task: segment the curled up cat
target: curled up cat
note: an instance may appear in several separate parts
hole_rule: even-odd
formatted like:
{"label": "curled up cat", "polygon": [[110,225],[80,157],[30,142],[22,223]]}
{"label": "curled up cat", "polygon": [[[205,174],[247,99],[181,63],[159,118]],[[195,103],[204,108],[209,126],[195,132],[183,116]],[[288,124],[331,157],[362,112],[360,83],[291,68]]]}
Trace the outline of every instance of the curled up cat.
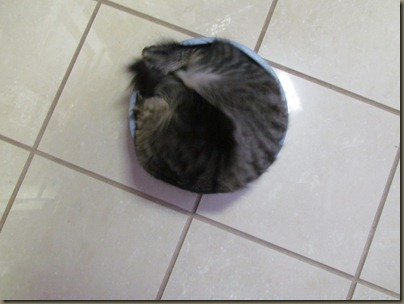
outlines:
{"label": "curled up cat", "polygon": [[224,40],[215,40],[211,43],[196,45],[185,45],[175,42],[167,42],[144,48],[140,59],[136,60],[129,68],[133,75],[133,85],[138,94],[134,111],[136,126],[134,139],[136,152],[139,162],[152,176],[189,191],[201,193],[212,193],[231,192],[241,188],[261,175],[274,161],[281,147],[288,125],[288,115],[287,106],[282,100],[282,93],[274,77],[238,48]]}

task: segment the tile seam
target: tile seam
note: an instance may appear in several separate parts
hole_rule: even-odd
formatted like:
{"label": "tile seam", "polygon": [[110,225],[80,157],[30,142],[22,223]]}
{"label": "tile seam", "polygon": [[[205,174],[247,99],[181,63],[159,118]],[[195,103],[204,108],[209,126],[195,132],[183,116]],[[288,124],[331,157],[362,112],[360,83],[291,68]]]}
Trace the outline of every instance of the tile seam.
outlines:
{"label": "tile seam", "polygon": [[34,156],[34,152],[32,151],[31,151],[28,157],[20,174],[19,177],[8,202],[0,220],[0,234],[4,226],[8,216],[14,203],[15,199],[24,180],[31,163]]}
{"label": "tile seam", "polygon": [[[86,27],[78,44],[67,69],[50,106],[48,110],[47,114],[42,124],[32,148],[29,148],[30,153],[26,161],[15,186],[1,218],[0,221],[0,232],[1,232],[17,196],[23,182],[31,164],[36,152],[37,148],[44,133],[51,117],[54,109],[63,90],[72,69],[87,35],[91,27],[99,8],[101,4],[100,0],[99,0],[96,5],[87,23]],[[19,142],[8,138],[2,135],[2,140],[6,141],[22,148],[26,148],[25,145],[20,144]]]}
{"label": "tile seam", "polygon": [[[98,1],[90,20],[91,24],[85,31],[79,43],[79,46],[73,56],[72,61],[68,68],[64,78],[61,84],[49,111],[47,117],[46,117],[33,148],[30,148],[24,144],[20,144],[16,141],[3,137],[1,139],[15,145],[27,150],[33,150],[30,155],[23,170],[23,174],[19,175],[21,179],[20,183],[20,187],[23,181],[22,175],[25,175],[33,158],[34,154],[37,154],[43,156],[46,154],[42,152],[38,153],[35,151],[37,148],[49,122],[58,99],[59,99],[81,50],[85,40],[91,28],[92,24],[101,5],[104,4],[132,14],[144,19],[186,34],[196,37],[203,37],[203,35],[198,34],[156,18],[147,15],[125,7],[108,1]],[[309,264],[314,265],[320,268],[349,279],[351,275],[341,272],[338,270],[298,254],[263,240],[262,241],[268,244],[265,246],[302,261],[306,261],[310,260]],[[336,91],[342,90],[348,93],[356,95],[356,94],[347,90],[339,88],[315,78],[296,71],[291,74],[299,74],[297,76],[318,84],[322,84],[328,88],[333,90],[338,89]],[[241,236],[239,233],[235,233],[236,229],[229,227],[233,233],[250,241],[262,240],[254,236],[241,231]],[[187,214],[189,212],[184,209],[179,210],[169,203],[163,201],[159,201],[160,204],[164,206],[179,212]],[[285,70],[285,69],[292,70],[277,64],[268,61],[277,68]],[[122,190],[128,190],[116,185],[120,183],[107,179],[117,184],[107,183]],[[144,197],[144,193],[139,192],[135,189],[128,187],[136,192],[130,191],[133,193]],[[146,198],[154,202],[156,198],[150,196],[146,194]],[[189,224],[188,229],[194,217],[191,213],[189,217]],[[399,111],[392,108],[390,110],[393,114],[399,114]],[[88,172],[80,172],[91,177],[95,178],[87,173],[93,173],[93,172],[85,170]],[[274,0],[270,9],[275,7],[274,3],[276,4],[277,0]],[[371,103],[379,104],[378,102],[368,99]],[[79,172],[76,168],[68,167]],[[367,99],[368,98],[357,95],[361,98]],[[274,248],[276,247],[282,248],[281,250]],[[0,232],[2,225],[0,221]],[[262,245],[264,245],[260,242],[254,241]],[[127,187],[123,183],[121,186]],[[357,99],[355,96],[349,96]],[[2,221],[4,225],[3,219],[4,215],[3,214]],[[217,224],[224,225],[218,222],[217,222]],[[226,229],[225,229],[225,231],[232,232]],[[196,218],[200,219],[198,215]],[[299,259],[296,255],[301,257]],[[267,26],[269,25],[269,19]],[[204,221],[209,224],[211,223]],[[256,48],[258,46],[257,42]],[[66,162],[60,159],[59,160]],[[63,164],[58,162],[56,163]],[[263,40],[264,34],[262,38]]]}
{"label": "tile seam", "polygon": [[357,281],[357,283],[364,285],[372,289],[380,292],[391,296],[396,298],[400,299],[400,294],[398,293],[383,287],[373,283],[359,278]]}
{"label": "tile seam", "polygon": [[[392,114],[400,116],[400,111],[394,108],[356,93],[320,79],[298,71],[283,65],[264,58],[272,67],[279,69],[310,82],[320,85],[326,88],[365,103]],[[181,33],[186,34],[192,37],[207,37],[203,35],[189,30],[187,29],[165,21],[141,12],[116,3],[109,0],[102,0],[102,3],[111,7],[138,17],[143,19],[160,25]],[[273,10],[269,19],[267,26],[268,27],[274,11],[277,0],[274,0],[271,6],[270,11],[273,5]],[[259,49],[263,41],[258,45],[258,40],[254,49]],[[265,33],[261,39],[265,38]]]}
{"label": "tile seam", "polygon": [[[36,139],[33,147],[29,146],[7,137],[0,135],[0,140],[4,141],[23,149],[31,152],[26,162],[0,221],[0,233],[4,225],[8,214],[22,184],[34,156],[39,155],[47,159],[62,165],[63,163],[48,158],[49,154],[37,150],[55,108],[76,62],[86,38],[91,28],[101,4],[105,4],[129,13],[136,16],[169,28],[176,31],[195,37],[202,37],[204,36],[156,18],[119,5],[109,1],[102,1],[98,0],[96,5],[85,30],[57,92],[51,105]],[[249,234],[218,222],[215,222],[220,226],[212,225],[219,228],[223,225],[229,228],[223,230],[281,253],[337,275],[355,281],[355,287],[357,282],[362,283],[368,287],[375,286],[376,289],[385,293],[400,298],[399,294],[372,283],[366,281],[348,274],[309,258],[288,250]],[[202,220],[203,216],[194,214],[198,208],[202,195],[198,196],[194,209],[191,213],[184,209],[175,206],[171,204],[148,195],[142,192],[106,178],[106,179],[115,183],[107,183],[121,190],[130,191],[132,193],[180,213],[188,215],[187,221],[184,226],[179,242],[174,253],[177,253],[173,264],[171,270],[168,275],[164,287],[161,284],[158,296],[162,296],[176,261],[179,255],[193,219],[196,218],[210,225],[215,221],[208,219],[208,221]],[[400,111],[347,90],[338,87],[295,70],[291,74],[312,82],[323,86],[386,111],[400,116]],[[266,21],[259,38],[262,41],[257,41],[255,49],[259,50],[265,35],[264,26],[268,27],[270,22],[269,12]],[[273,66],[289,73],[293,70],[286,67],[267,60]],[[83,168],[86,172],[82,172],[73,167],[67,166],[71,169],[93,178],[89,173],[94,173]],[[271,5],[270,12],[273,6],[271,17],[277,1],[278,0],[274,0]],[[373,232],[372,239],[377,226],[377,222]],[[387,191],[383,206],[387,197],[388,191]],[[381,210],[377,221],[380,220]],[[388,187],[390,188],[392,180],[392,178]]]}
{"label": "tile seam", "polygon": [[161,284],[155,300],[161,300],[172,273],[173,270],[178,259],[178,257],[181,252],[183,244],[188,234],[189,229],[193,220],[193,216],[196,212],[201,201],[203,194],[199,193],[197,197],[194,204],[191,214],[188,215],[188,218],[183,230],[171,259],[169,266],[166,271],[165,275]]}
{"label": "tile seam", "polygon": [[123,191],[133,194],[137,196],[148,200],[161,206],[166,207],[177,212],[188,216],[191,212],[166,201],[150,195],[141,191],[126,185],[99,174],[64,160],[42,151],[38,150],[35,153],[35,154],[48,160],[68,168],[72,170],[80,173],[88,177],[99,181],[107,184]]}
{"label": "tile seam", "polygon": [[400,116],[400,110],[393,108],[382,103],[363,96],[346,89],[337,86],[333,84],[320,79],[298,71],[288,67],[269,60],[265,59],[269,64],[271,66],[298,77],[305,80],[321,86],[344,95],[354,99],[392,114]]}
{"label": "tile seam", "polygon": [[158,18],[152,16],[133,9],[108,0],[102,0],[102,4],[106,5],[113,8],[135,16],[156,24],[163,26],[170,29],[190,36],[195,38],[198,37],[205,37],[202,35],[182,27],[176,25]]}
{"label": "tile seam", "polygon": [[218,222],[196,213],[196,211],[201,201],[203,195],[199,194],[196,200],[196,204],[193,209],[193,211],[189,211],[176,206],[172,204],[144,193],[140,191],[130,187],[88,170],[63,160],[41,151],[36,151],[36,154],[49,160],[83,174],[89,177],[108,184],[119,189],[133,194],[146,199],[163,207],[165,207],[185,215],[189,218],[195,218],[205,223],[226,231],[232,234],[248,240],[278,252],[316,267],[352,281],[358,281],[354,276],[342,271],[305,256],[282,247],[245,232]]}
{"label": "tile seam", "polygon": [[309,264],[316,265],[323,265],[324,268],[332,272],[331,270],[346,278],[351,279],[354,277],[353,276],[317,261],[271,243],[260,238],[211,219],[196,213],[197,208],[203,195],[199,194],[196,200],[197,203],[191,211],[186,210],[167,202],[144,193],[140,191],[120,183],[76,165],[46,153],[38,150],[35,154],[44,158],[85,175],[127,192],[131,193],[173,210],[185,215],[190,216],[199,220],[246,239],[265,246],[303,261],[309,261]]}
{"label": "tile seam", "polygon": [[203,195],[202,193],[199,193],[194,207],[192,211],[192,214],[195,214],[196,213],[200,203],[202,199]]}
{"label": "tile seam", "polygon": [[248,240],[257,244],[273,250],[277,252],[288,256],[296,260],[303,262],[312,266],[326,271],[333,274],[344,278],[349,280],[353,280],[354,276],[347,273],[338,269],[332,267],[310,258],[265,240],[255,236],[222,223],[216,221],[196,213],[193,217],[198,220],[242,238]]}
{"label": "tile seam", "polygon": [[0,134],[0,141],[1,141],[5,142],[14,146],[25,150],[30,152],[31,151],[34,149],[30,146],[13,139],[6,136]]}
{"label": "tile seam", "polygon": [[397,169],[400,158],[400,145],[399,145],[388,175],[383,192],[380,199],[379,204],[377,209],[365,243],[360,260],[359,260],[357,268],[355,274],[355,278],[352,282],[346,298],[347,300],[351,300],[355,290],[358,281],[360,277],[368,255],[374,236],[386,202],[391,186],[395,173]]}
{"label": "tile seam", "polygon": [[198,195],[194,202],[193,210],[191,212],[164,201],[144,193],[140,191],[120,183],[81,167],[41,151],[37,150],[35,153],[39,156],[58,164],[80,173],[88,177],[107,184],[113,187],[140,197],[176,212],[187,216],[187,219],[171,259],[159,288],[155,299],[157,300],[161,299],[181,250],[184,241],[186,237],[193,218],[192,217],[192,212],[195,212],[201,198],[201,194]]}
{"label": "tile seam", "polygon": [[157,300],[161,299],[174,267],[181,250],[184,241],[187,235],[190,226],[193,219],[192,214],[195,213],[198,206],[202,198],[202,194],[198,194],[194,202],[193,210],[191,212],[151,196],[128,186],[122,184],[103,176],[63,160],[41,151],[37,150],[36,153],[39,156],[80,173],[90,178],[92,178],[116,188],[130,193],[146,199],[161,206],[185,215],[187,215],[187,219],[180,237],[172,256],[164,277],[156,296]]}
{"label": "tile seam", "polygon": [[187,235],[190,226],[193,219],[192,214],[196,212],[202,197],[202,194],[198,194],[196,198],[191,212],[184,210],[169,203],[148,195],[142,192],[125,185],[118,183],[115,181],[103,176],[63,160],[41,151],[37,150],[35,153],[39,156],[80,173],[89,177],[105,183],[116,188],[130,193],[146,199],[159,205],[188,216],[182,232],[173,254],[158,292],[156,296],[156,300],[161,299],[181,250],[184,241]]}
{"label": "tile seam", "polygon": [[101,5],[101,1],[99,0],[94,8],[94,9],[85,28],[81,37],[67,69],[56,93],[50,106],[46,116],[43,122],[37,137],[33,146],[33,150],[37,150],[38,147],[44,134],[55,109],[61,96],[64,89],[73,69],[79,55],[92,26]]}
{"label": "tile seam", "polygon": [[272,17],[277,4],[278,0],[273,0],[270,7],[262,28],[258,38],[255,46],[254,49],[255,52],[258,53],[264,39],[270,23]]}
{"label": "tile seam", "polygon": [[295,259],[315,267],[333,274],[344,278],[351,281],[356,281],[373,289],[400,299],[400,294],[373,283],[364,280],[359,278],[358,279],[351,275],[341,270],[332,267],[290,250],[255,236],[222,223],[216,221],[206,217],[199,214],[193,215],[194,219],[198,220],[204,223],[222,230],[257,244],[273,250],[281,254],[287,255],[291,258]]}
{"label": "tile seam", "polygon": [[[148,200],[159,205],[188,216],[189,226],[184,225],[184,229],[187,229],[185,234],[180,238],[175,251],[175,261],[177,260],[182,248],[182,245],[188,233],[191,223],[191,219],[196,219],[201,221],[208,225],[216,227],[227,232],[275,251],[315,267],[352,281],[357,281],[371,288],[395,297],[400,297],[397,293],[361,279],[355,279],[355,277],[342,271],[312,259],[279,246],[237,229],[195,213],[201,201],[203,195],[199,194],[196,200],[196,204],[191,212],[164,201],[156,198],[125,185],[121,184],[73,164],[67,162],[39,150],[31,154],[37,155],[46,159],[90,177],[119,189],[133,194]],[[175,263],[170,266],[171,267],[169,276],[166,272],[167,278],[162,283],[165,287],[168,283],[168,282]],[[161,284],[158,295],[160,297],[163,295],[164,291]],[[2,221],[0,221],[0,232],[2,225]]]}
{"label": "tile seam", "polygon": [[172,256],[168,267],[165,273],[162,283],[161,283],[157,294],[155,300],[161,300],[170,278],[181,251],[191,225],[193,220],[193,218],[192,214],[190,215],[189,215],[182,231],[178,242]]}

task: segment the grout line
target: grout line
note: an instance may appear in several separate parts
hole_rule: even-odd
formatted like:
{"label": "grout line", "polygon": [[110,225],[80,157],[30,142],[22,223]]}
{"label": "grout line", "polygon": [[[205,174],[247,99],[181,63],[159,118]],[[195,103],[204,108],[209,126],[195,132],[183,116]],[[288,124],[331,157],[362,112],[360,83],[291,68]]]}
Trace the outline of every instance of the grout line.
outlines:
{"label": "grout line", "polygon": [[52,115],[56,107],[60,97],[64,89],[70,75],[76,62],[83,45],[86,39],[94,21],[97,14],[101,5],[101,1],[98,1],[91,16],[79,42],[73,55],[69,65],[67,69],[60,85],[46,116],[40,130],[33,147],[34,151],[37,149],[43,136],[48,125]]}
{"label": "grout line", "polygon": [[347,96],[363,102],[370,105],[380,109],[396,115],[400,115],[400,110],[391,107],[383,104],[379,102],[355,93],[337,86],[327,82],[287,67],[269,60],[265,59],[273,68],[276,68],[288,73],[327,88]]}
{"label": "grout line", "polygon": [[[393,292],[368,282],[359,279],[359,275],[362,269],[385,201],[395,171],[393,169],[393,176],[389,177],[388,184],[382,197],[382,201],[375,218],[376,222],[369,235],[370,240],[364,250],[364,256],[354,278],[350,275],[346,273],[266,241],[218,222],[212,220],[200,215],[195,214],[201,200],[203,194],[198,194],[192,213],[164,201],[148,195],[142,192],[65,161],[52,156],[37,149],[59,99],[66,84],[86,38],[90,30],[99,9],[102,3],[177,31],[195,37],[202,37],[204,36],[150,16],[125,7],[107,0],[103,1],[98,1],[96,6],[71,61],[40,130],[35,142],[33,148],[6,137],[0,135],[0,139],[29,151],[31,152],[25,165],[4,213],[0,221],[0,232],[2,228],[20,187],[23,181],[35,154],[60,164],[121,189],[140,196],[166,207],[189,216],[185,225],[162,284],[156,298],[160,299],[165,289],[193,219],[196,218],[206,223],[264,246],[325,270],[354,281],[351,286],[356,284],[358,280],[366,285],[370,285],[394,296],[399,298],[399,295]],[[273,66],[300,77],[362,101],[397,115],[401,112],[367,98],[312,77],[278,64],[268,61]],[[259,38],[256,45],[255,50],[258,51],[261,45],[277,2],[277,0],[274,0],[269,11]],[[396,161],[394,165],[396,168],[399,157],[399,149],[396,157]]]}
{"label": "grout line", "polygon": [[258,244],[286,255],[290,257],[301,261],[321,269],[332,273],[350,280],[354,278],[353,276],[349,274],[337,269],[307,257],[287,249],[274,244],[268,241],[264,240],[252,235],[224,224],[208,218],[199,214],[195,214],[194,218],[201,221],[205,223],[216,227],[220,229],[238,236]]}
{"label": "grout line", "polygon": [[254,236],[203,216],[195,213],[200,203],[203,195],[199,193],[195,204],[191,212],[154,197],[98,174],[38,150],[36,154],[49,160],[91,177],[127,192],[137,195],[160,205],[188,216],[187,225],[184,227],[183,234],[180,238],[168,268],[157,296],[161,297],[167,284],[172,271],[179,254],[190,225],[193,218],[197,219],[205,223],[226,231],[233,234],[284,254],[296,259],[350,280],[356,280],[354,276],[307,257],[266,241]]}
{"label": "grout line", "polygon": [[400,156],[400,146],[399,146],[396,153],[384,190],[380,199],[380,202],[378,207],[371,227],[359,262],[357,268],[355,275],[355,280],[351,284],[350,288],[347,295],[347,300],[351,300],[355,290],[358,281],[362,271],[372,243],[377,227],[379,221],[387,198],[394,176],[397,169]]}
{"label": "grout line", "polygon": [[186,236],[193,219],[193,215],[196,211],[202,198],[202,194],[198,194],[191,212],[149,195],[125,185],[93,172],[73,164],[41,151],[37,150],[35,154],[49,160],[69,168],[87,176],[108,184],[122,190],[136,195],[175,211],[188,216],[188,218],[180,237],[161,285],[156,297],[156,299],[161,299],[162,296],[172,272]]}
{"label": "grout line", "polygon": [[[327,88],[375,107],[396,115],[400,115],[400,110],[390,107],[379,102],[342,88],[327,82],[282,65],[265,59],[272,67],[282,70],[291,74]],[[200,37],[207,37],[200,34],[151,16],[108,0],[101,0],[103,4],[128,13],[149,21],[182,33],[195,38]],[[266,32],[263,28],[268,28],[278,0],[273,0],[259,37],[253,51],[258,53]]]}
{"label": "grout line", "polygon": [[128,186],[104,176],[86,169],[79,166],[56,157],[44,152],[37,150],[35,154],[49,160],[68,168],[83,174],[87,176],[115,187],[119,189],[136,195],[143,198],[170,209],[178,212],[185,215],[189,215],[191,212],[187,210],[145,193],[141,191]]}
{"label": "grout line", "polygon": [[385,294],[389,295],[398,299],[400,299],[400,294],[385,288],[370,282],[366,281],[362,279],[358,279],[357,283],[359,283],[366,286],[370,288],[378,291]]}
{"label": "grout line", "polygon": [[[34,155],[48,124],[64,87],[83,44],[91,27],[100,6],[102,2],[98,1],[91,16],[85,29],[70,63],[66,71],[63,79],[54,98],[40,129],[36,139],[32,148],[28,148],[30,153],[17,182],[15,186],[12,194],[9,200],[2,216],[0,220],[0,233],[4,225],[13,205],[20,188],[23,182],[33,159]],[[17,141],[2,136],[2,139],[7,141],[16,145],[23,148],[27,148],[27,146],[17,142]]]}
{"label": "grout line", "polygon": [[195,202],[194,206],[192,210],[192,214],[195,214],[198,208],[200,203],[203,196],[203,194],[198,194],[198,196]]}
{"label": "grout line", "polygon": [[209,225],[211,225],[243,238],[281,253],[316,267],[353,281],[354,282],[359,281],[372,288],[388,294],[397,298],[397,294],[380,286],[364,281],[344,272],[284,248],[234,228],[195,213],[202,199],[203,195],[199,193],[191,212],[149,195],[125,185],[83,168],[38,150],[36,154],[49,160],[52,161],[105,183],[144,198],[160,205],[188,216],[187,221],[173,255],[158,293],[155,299],[161,299],[175,264],[192,221],[195,218]]}
{"label": "grout line", "polygon": [[[195,218],[205,223],[216,227],[225,231],[243,238],[291,257],[314,266],[350,280],[357,280],[353,276],[344,272],[284,248],[249,234],[203,216],[195,213],[200,203],[203,195],[199,193],[193,209],[191,212],[149,195],[125,185],[80,167],[46,153],[38,150],[34,154],[69,168],[83,174],[120,189],[124,191],[129,192],[158,204],[162,206],[188,216],[188,218],[183,230],[175,251],[174,252],[170,263],[156,298],[161,298],[172,272],[186,236],[193,219]],[[395,297],[400,297],[396,293],[374,284],[359,279],[358,281],[370,287]],[[0,232],[4,221],[0,221]]]}
{"label": "grout line", "polygon": [[16,197],[22,184],[24,180],[31,163],[34,156],[34,155],[33,151],[31,151],[19,177],[19,178],[14,188],[11,196],[0,220],[0,231],[1,233],[3,227],[10,212]]}
{"label": "grout line", "polygon": [[187,235],[192,222],[196,211],[201,201],[203,194],[198,194],[198,195],[191,213],[189,215],[186,223],[182,232],[175,250],[172,256],[171,260],[164,277],[156,297],[156,300],[161,300],[162,297],[168,283],[177,260],[180,253],[186,237]]}
{"label": "grout line", "polygon": [[[368,104],[375,107],[396,115],[400,115],[400,110],[391,107],[371,99],[329,83],[303,73],[272,61],[265,59],[272,67],[282,70],[291,74],[322,86]],[[136,16],[146,20],[185,34],[195,38],[200,37],[207,37],[200,34],[151,16],[108,0],[100,0],[103,4]],[[259,37],[253,51],[258,52],[260,47],[265,36],[264,28],[268,28],[278,0],[273,0]]]}
{"label": "grout line", "polygon": [[6,142],[10,144],[18,147],[28,151],[30,152],[32,149],[33,148],[27,145],[10,138],[0,134],[0,140]]}
{"label": "grout line", "polygon": [[187,235],[193,219],[192,213],[188,218],[185,224],[177,245],[170,262],[158,292],[156,296],[155,300],[161,300],[162,297],[167,285],[170,278],[175,265]]}
{"label": "grout line", "polygon": [[[358,282],[397,298],[401,298],[399,294],[359,278],[362,270],[390,188],[399,159],[400,152],[399,148],[383,193],[371,230],[355,275],[351,275],[289,250],[239,230],[197,214],[195,214],[203,196],[199,193],[191,212],[149,195],[103,176],[80,167],[41,151],[37,150],[64,88],[71,73],[87,36],[102,4],[121,10],[136,16],[193,37],[203,37],[203,35],[193,32],[170,23],[112,2],[108,0],[98,0],[82,36],[57,92],[46,116],[33,146],[29,146],[7,137],[0,135],[0,139],[30,152],[29,156],[26,162],[0,221],[0,233],[3,227],[32,161],[35,155],[41,156],[49,160],[128,192],[132,193],[158,204],[188,216],[179,240],[157,295],[155,299],[161,299],[194,218],[228,232],[299,260],[342,277],[352,280],[350,291],[350,299]],[[304,79],[318,84],[396,115],[400,115],[400,111],[370,99],[284,66],[267,60],[272,66]],[[256,45],[254,49],[258,52],[264,38],[276,5],[277,0],[273,0]]]}
{"label": "grout line", "polygon": [[272,2],[266,18],[263,25],[262,29],[258,38],[255,46],[254,49],[255,52],[258,53],[263,41],[270,23],[272,17],[278,0],[273,0],[273,2]]}
{"label": "grout line", "polygon": [[127,7],[110,1],[108,0],[102,0],[102,3],[106,5],[125,12],[138,17],[146,20],[163,26],[173,30],[195,38],[198,37],[204,37],[204,36],[195,32],[186,29],[176,25],[157,18],[146,14],[141,12]]}

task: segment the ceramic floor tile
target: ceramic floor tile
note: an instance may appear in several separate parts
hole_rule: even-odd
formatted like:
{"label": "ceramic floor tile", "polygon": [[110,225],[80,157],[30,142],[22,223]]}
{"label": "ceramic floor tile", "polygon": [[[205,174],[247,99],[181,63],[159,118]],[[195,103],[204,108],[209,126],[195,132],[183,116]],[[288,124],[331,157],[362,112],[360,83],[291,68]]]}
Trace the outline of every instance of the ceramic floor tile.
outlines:
{"label": "ceramic floor tile", "polygon": [[1,271],[0,290],[3,299],[34,299],[38,300],[51,299],[97,299],[154,299],[157,293],[186,220],[185,216],[98,181],[39,157],[35,157],[1,233],[0,244],[0,267]]}
{"label": "ceramic floor tile", "polygon": [[0,106],[1,110],[0,133],[4,135],[29,145],[33,144],[55,94],[91,15],[96,2],[77,0],[68,1],[58,0],[22,0],[18,1],[10,0],[0,1],[0,92]]}
{"label": "ceramic floor tile", "polygon": [[277,252],[194,219],[163,296],[163,299],[220,300],[263,299],[267,300],[278,299],[311,299],[345,299],[350,285],[350,281]]}
{"label": "ceramic floor tile", "polygon": [[400,224],[400,171],[398,166],[381,217],[362,272],[361,277],[363,279],[398,293],[400,292]]}
{"label": "ceramic floor tile", "polygon": [[11,195],[14,189],[29,154],[29,152],[14,146],[3,141],[0,141],[0,183],[0,219],[7,205]]}
{"label": "ceramic floor tile", "polygon": [[236,228],[354,275],[364,246],[399,143],[399,117],[278,70],[276,71],[286,91],[290,110],[290,124],[284,146],[279,155],[278,159],[263,176],[243,190],[229,194],[204,195],[198,209],[198,213]]}
{"label": "ceramic floor tile", "polygon": [[253,49],[255,45],[260,33],[272,2],[272,0],[245,0],[241,1],[235,0],[204,0],[200,1],[180,0],[162,0],[142,1],[120,0],[113,0],[115,2],[168,22],[195,32],[204,36],[218,36],[238,41]]}
{"label": "ceramic floor tile", "polygon": [[372,99],[398,109],[400,108],[400,17],[399,0],[380,1],[376,0],[339,1],[315,0],[284,0],[278,1],[268,29],[260,51],[261,55],[273,61]]}
{"label": "ceramic floor tile", "polygon": [[141,168],[136,159],[133,143],[130,136],[128,121],[128,106],[131,92],[129,88],[130,77],[126,70],[126,66],[135,58],[140,55],[142,49],[162,37],[169,37],[184,39],[188,37],[113,8],[102,5],[96,18],[57,106],[41,143],[39,149],[129,186],[190,210],[196,199],[196,194],[184,191],[152,178]]}
{"label": "ceramic floor tile", "polygon": [[353,294],[352,300],[400,300],[391,296],[365,286],[360,284],[358,284],[355,289],[354,296]]}

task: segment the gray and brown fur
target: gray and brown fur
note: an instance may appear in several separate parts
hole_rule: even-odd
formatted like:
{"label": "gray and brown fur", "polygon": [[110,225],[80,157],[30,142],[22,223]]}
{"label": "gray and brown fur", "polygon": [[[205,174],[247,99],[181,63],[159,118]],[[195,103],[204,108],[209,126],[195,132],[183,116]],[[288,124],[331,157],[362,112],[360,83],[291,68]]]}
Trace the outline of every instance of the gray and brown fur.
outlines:
{"label": "gray and brown fur", "polygon": [[136,124],[135,139],[136,153],[141,164],[149,173],[157,178],[184,189],[201,193],[231,192],[244,186],[249,182],[259,177],[274,161],[281,147],[281,142],[287,129],[288,121],[287,107],[283,102],[281,93],[275,79],[266,71],[241,51],[228,42],[216,40],[211,44],[192,46],[185,46],[175,42],[170,42],[144,48],[141,58],[129,66],[134,75],[133,83],[138,93],[134,111]]}

